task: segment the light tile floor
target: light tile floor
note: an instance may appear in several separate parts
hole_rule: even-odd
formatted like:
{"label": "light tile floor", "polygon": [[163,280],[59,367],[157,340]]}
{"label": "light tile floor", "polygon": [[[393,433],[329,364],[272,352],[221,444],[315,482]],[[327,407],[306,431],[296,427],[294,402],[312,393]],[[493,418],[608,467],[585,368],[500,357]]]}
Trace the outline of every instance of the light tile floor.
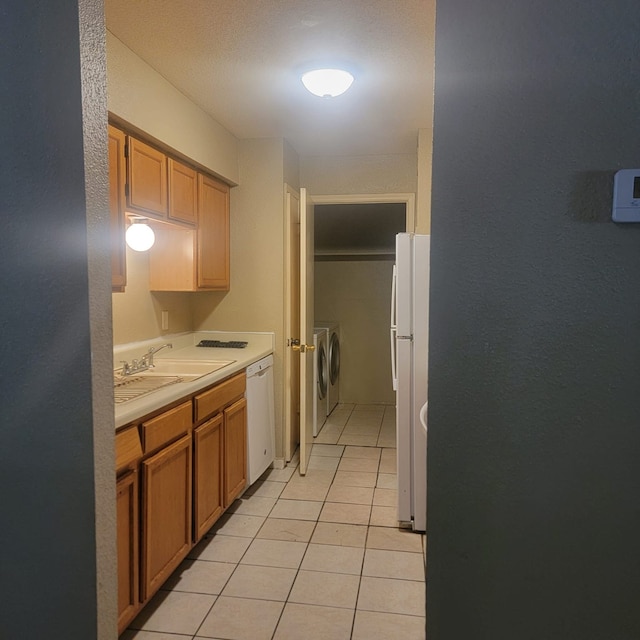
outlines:
{"label": "light tile floor", "polygon": [[123,634],[122,640],[402,640],[425,640],[425,537],[397,527],[395,517],[396,485],[395,422],[393,406],[340,404],[336,407],[314,442],[307,475],[299,476],[296,458],[285,469],[269,469],[227,511]]}

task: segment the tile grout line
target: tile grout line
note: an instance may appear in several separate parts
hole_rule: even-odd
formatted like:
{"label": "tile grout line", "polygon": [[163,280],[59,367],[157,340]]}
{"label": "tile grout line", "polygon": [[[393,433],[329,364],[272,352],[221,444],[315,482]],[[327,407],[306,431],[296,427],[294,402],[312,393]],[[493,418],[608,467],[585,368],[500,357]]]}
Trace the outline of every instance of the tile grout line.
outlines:
{"label": "tile grout line", "polygon": [[[314,533],[317,526],[318,520],[316,519],[312,530],[309,536],[309,540],[307,541],[305,551],[301,559],[290,587],[286,598],[284,602],[271,636],[271,640],[273,640],[277,632],[285,610],[289,601],[290,596],[300,571],[302,564],[307,553]],[[295,475],[296,471],[299,467],[299,462],[290,479],[286,484],[288,485],[291,480]]]}

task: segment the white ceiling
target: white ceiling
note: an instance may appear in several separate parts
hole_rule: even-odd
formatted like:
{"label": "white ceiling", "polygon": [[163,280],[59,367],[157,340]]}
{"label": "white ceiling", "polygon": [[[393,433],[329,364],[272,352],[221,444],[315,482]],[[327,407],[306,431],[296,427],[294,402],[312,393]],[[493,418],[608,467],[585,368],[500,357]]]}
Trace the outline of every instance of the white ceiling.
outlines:
{"label": "white ceiling", "polygon": [[[416,153],[418,129],[430,127],[432,117],[434,0],[135,0],[105,0],[107,28],[128,47],[239,139],[285,137],[300,155],[360,155]],[[306,92],[299,79],[300,73],[310,68],[337,64],[354,71],[356,79],[348,93],[333,99],[318,98]]]}

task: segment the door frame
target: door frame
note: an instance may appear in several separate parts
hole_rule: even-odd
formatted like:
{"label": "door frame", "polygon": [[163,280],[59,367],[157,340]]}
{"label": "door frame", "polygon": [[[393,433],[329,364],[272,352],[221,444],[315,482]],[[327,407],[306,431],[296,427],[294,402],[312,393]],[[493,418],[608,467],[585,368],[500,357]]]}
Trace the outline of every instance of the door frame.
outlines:
{"label": "door frame", "polygon": [[[299,199],[299,191],[285,182],[283,191],[284,199],[283,207],[285,211],[284,232],[284,331],[284,347],[285,351],[284,364],[284,399],[283,407],[284,427],[282,437],[283,462],[287,464],[294,452],[290,451],[291,429],[292,425],[286,416],[291,415],[291,404],[296,396],[297,390],[290,386],[296,382],[296,376],[292,376],[287,342],[291,336],[291,306],[292,302],[291,277],[291,269],[298,268],[299,264],[292,264],[292,257],[289,249],[290,235],[290,214],[287,196],[292,194]],[[416,193],[394,193],[346,194],[320,195],[309,194],[313,201],[314,205],[325,204],[357,204],[400,203],[405,204],[406,218],[406,232],[415,232],[416,218]]]}

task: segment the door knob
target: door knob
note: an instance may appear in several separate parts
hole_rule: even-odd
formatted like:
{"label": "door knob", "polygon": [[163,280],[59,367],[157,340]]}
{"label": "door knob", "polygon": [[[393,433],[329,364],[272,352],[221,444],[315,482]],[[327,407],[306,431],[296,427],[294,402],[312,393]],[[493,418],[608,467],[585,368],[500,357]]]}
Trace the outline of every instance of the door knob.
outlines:
{"label": "door knob", "polygon": [[299,352],[304,353],[307,351],[312,351],[316,350],[314,345],[298,344],[293,344],[291,348],[295,351],[301,351]]}

